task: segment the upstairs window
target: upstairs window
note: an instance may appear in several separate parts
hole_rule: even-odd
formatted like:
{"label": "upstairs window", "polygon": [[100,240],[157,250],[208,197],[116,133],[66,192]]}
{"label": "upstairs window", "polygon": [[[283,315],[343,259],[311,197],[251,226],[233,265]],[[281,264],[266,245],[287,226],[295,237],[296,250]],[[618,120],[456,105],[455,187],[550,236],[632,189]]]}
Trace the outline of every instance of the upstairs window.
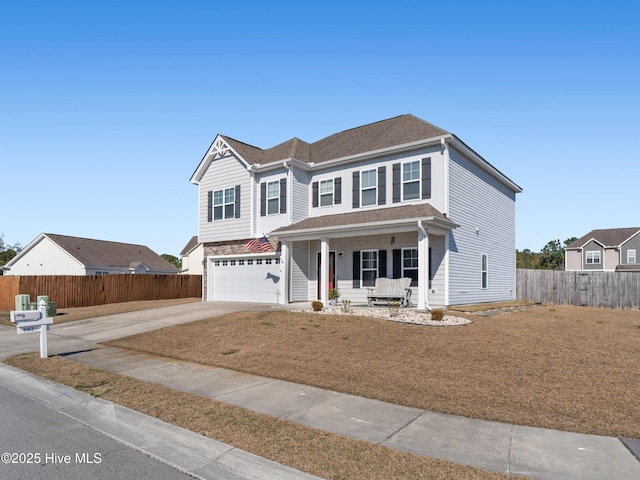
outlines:
{"label": "upstairs window", "polygon": [[636,250],[634,249],[631,249],[627,250],[627,263],[630,264],[635,264],[636,262]]}
{"label": "upstairs window", "polygon": [[411,200],[420,198],[420,161],[406,162],[402,166],[402,186],[403,190],[402,197],[403,201]]}
{"label": "upstairs window", "polygon": [[213,221],[223,219],[234,218],[235,214],[235,188],[231,187],[223,190],[218,190],[213,192]]}
{"label": "upstairs window", "polygon": [[361,206],[376,205],[377,203],[377,172],[375,168],[370,170],[366,170],[361,173]]}
{"label": "upstairs window", "polygon": [[586,254],[586,264],[600,264],[601,262],[601,252],[599,251],[587,251]]}
{"label": "upstairs window", "polygon": [[280,181],[273,181],[267,183],[267,214],[279,214],[280,198]]}
{"label": "upstairs window", "polygon": [[320,206],[330,206],[334,204],[334,183],[333,179],[326,180],[320,181]]}

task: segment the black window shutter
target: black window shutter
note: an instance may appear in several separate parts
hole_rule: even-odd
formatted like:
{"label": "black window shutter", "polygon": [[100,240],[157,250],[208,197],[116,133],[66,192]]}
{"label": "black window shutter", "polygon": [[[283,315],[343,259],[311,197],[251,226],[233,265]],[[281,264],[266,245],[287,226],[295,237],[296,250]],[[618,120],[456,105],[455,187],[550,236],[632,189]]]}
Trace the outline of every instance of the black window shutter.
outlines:
{"label": "black window shutter", "polygon": [[353,180],[352,182],[353,186],[352,191],[352,208],[359,208],[360,190],[360,175],[358,171],[354,171],[352,176]]}
{"label": "black window shutter", "polygon": [[286,178],[282,178],[281,180],[280,178],[280,212],[281,214],[286,213],[287,193],[287,183]]}
{"label": "black window shutter", "polygon": [[341,204],[341,177],[338,177],[334,179],[334,204]]}
{"label": "black window shutter", "polygon": [[207,195],[207,221],[210,222],[213,220],[213,213],[212,215],[213,207],[213,192],[208,190]]}
{"label": "black window shutter", "polygon": [[393,278],[402,278],[402,249],[393,249]]}
{"label": "black window shutter", "polygon": [[422,199],[431,199],[431,158],[422,158]]}
{"label": "black window shutter", "polygon": [[378,168],[378,200],[377,198],[378,205],[386,205],[386,166],[382,166]]}
{"label": "black window shutter", "polygon": [[313,182],[312,187],[312,206],[314,207],[318,207],[319,203],[319,183],[317,182]]}
{"label": "black window shutter", "polygon": [[267,187],[266,183],[261,183],[260,188],[260,215],[262,216],[266,216],[266,193]]}
{"label": "black window shutter", "polygon": [[235,186],[235,198],[234,217],[236,218],[240,218],[240,199],[241,187],[242,186],[239,185]]}
{"label": "black window shutter", "polygon": [[387,251],[385,250],[379,250],[378,253],[378,277],[383,278],[383,277],[387,277]]}
{"label": "black window shutter", "polygon": [[360,288],[360,251],[353,251],[353,268],[352,272],[353,282],[353,288]]}
{"label": "black window shutter", "polygon": [[393,177],[393,203],[397,203],[401,201],[401,164],[397,163],[393,165],[392,169]]}

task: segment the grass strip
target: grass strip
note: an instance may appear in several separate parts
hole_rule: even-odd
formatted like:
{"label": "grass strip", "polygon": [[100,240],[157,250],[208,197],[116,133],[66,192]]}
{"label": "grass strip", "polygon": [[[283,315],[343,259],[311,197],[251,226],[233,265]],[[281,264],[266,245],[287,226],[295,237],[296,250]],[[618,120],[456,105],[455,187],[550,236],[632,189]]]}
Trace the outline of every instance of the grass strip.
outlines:
{"label": "grass strip", "polygon": [[82,364],[60,357],[40,359],[35,351],[17,355],[5,360],[7,364],[109,401],[113,402],[260,456],[323,478],[339,480],[354,479],[458,479],[462,480],[524,478],[499,472],[493,472],[474,467],[398,451],[376,444],[347,438],[213,400]]}

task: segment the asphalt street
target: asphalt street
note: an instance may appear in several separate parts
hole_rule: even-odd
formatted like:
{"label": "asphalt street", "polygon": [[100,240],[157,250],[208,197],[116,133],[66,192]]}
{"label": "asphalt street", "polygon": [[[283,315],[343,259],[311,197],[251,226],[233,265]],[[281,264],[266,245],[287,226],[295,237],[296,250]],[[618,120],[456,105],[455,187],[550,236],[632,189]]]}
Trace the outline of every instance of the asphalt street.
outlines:
{"label": "asphalt street", "polygon": [[7,480],[29,479],[56,480],[90,479],[94,480],[124,478],[179,480],[194,478],[125,445],[67,416],[19,394],[0,386],[0,416],[2,423],[0,434],[0,478]]}

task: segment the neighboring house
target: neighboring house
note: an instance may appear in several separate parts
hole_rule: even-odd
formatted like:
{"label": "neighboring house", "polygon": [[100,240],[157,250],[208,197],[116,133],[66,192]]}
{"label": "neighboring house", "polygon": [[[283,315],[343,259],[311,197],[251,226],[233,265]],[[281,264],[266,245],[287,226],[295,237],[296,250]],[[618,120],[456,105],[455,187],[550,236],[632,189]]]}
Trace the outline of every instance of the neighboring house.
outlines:
{"label": "neighboring house", "polygon": [[640,271],[640,227],[632,228],[606,229],[594,230],[565,247],[565,270],[572,271]]}
{"label": "neighboring house", "polygon": [[296,138],[264,150],[218,134],[190,179],[199,189],[199,241],[204,247],[203,295],[205,299],[281,303],[320,299],[326,303],[330,289],[338,288],[342,297],[355,303],[366,302],[367,288],[373,286],[377,277],[412,277],[413,303],[421,309],[433,307],[515,299],[516,278],[515,257],[515,197],[522,189],[452,134],[414,116],[404,115],[337,133],[310,144]]}
{"label": "neighboring house", "polygon": [[181,266],[182,264],[181,274],[199,275],[203,275],[204,246],[198,242],[198,237],[194,235],[180,253],[182,261]]}
{"label": "neighboring house", "polygon": [[3,267],[6,275],[84,275],[107,274],[178,274],[178,269],[146,246],[74,237],[47,233],[41,234]]}

